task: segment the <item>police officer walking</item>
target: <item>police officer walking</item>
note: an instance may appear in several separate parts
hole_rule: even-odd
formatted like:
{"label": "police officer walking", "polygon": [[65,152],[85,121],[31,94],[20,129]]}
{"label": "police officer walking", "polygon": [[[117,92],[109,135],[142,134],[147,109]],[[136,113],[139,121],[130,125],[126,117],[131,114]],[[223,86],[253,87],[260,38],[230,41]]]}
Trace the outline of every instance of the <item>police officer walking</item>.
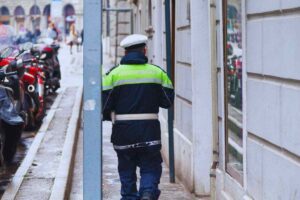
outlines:
{"label": "police officer walking", "polygon": [[[143,35],[135,34],[127,37],[121,41],[120,46],[125,48],[125,55],[121,60],[120,65],[113,68],[103,77],[103,89],[102,93],[103,97],[103,120],[111,120],[113,123],[111,141],[118,157],[118,168],[121,184],[121,200],[157,200],[160,194],[159,185],[162,172],[161,141],[161,135],[160,124],[158,117],[159,107],[168,108],[173,104],[174,98],[174,92],[172,83],[165,72],[159,67],[147,63],[146,50],[147,37]],[[141,179],[139,190],[137,190],[137,179],[136,170],[139,166]]]}

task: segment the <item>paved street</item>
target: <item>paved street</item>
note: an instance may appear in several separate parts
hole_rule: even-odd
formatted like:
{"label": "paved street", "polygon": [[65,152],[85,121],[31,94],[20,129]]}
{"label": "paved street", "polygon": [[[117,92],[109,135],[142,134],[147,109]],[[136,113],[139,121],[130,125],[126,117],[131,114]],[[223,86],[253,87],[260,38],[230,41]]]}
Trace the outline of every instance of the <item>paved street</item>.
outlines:
{"label": "paved street", "polygon": [[71,55],[69,51],[69,46],[62,44],[61,48],[59,51],[59,58],[60,62],[62,65],[61,72],[62,70],[62,77],[61,84],[62,88],[70,87],[75,86],[79,86],[83,84],[83,56],[82,51],[77,52],[75,48],[73,46],[73,54]]}

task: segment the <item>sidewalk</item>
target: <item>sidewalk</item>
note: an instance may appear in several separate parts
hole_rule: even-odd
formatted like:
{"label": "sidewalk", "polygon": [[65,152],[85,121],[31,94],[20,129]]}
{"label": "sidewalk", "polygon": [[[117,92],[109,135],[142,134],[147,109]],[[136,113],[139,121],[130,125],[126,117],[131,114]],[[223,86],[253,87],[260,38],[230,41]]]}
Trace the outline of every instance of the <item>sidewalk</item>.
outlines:
{"label": "sidewalk", "polygon": [[[111,128],[111,122],[104,122],[103,125],[103,183],[103,194],[104,200],[120,200],[121,196],[120,195],[120,183],[118,174],[117,169],[117,156],[110,142]],[[190,200],[194,199],[184,188],[180,183],[174,183],[176,184],[169,183],[169,173],[167,167],[163,163],[163,172],[160,185],[161,195],[159,199],[162,200]]]}

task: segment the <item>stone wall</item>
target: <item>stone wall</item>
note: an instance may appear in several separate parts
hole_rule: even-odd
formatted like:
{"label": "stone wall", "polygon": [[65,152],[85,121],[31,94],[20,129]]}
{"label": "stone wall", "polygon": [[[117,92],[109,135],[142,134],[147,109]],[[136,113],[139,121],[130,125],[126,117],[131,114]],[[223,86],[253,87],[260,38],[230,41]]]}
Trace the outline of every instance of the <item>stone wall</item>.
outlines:
{"label": "stone wall", "polygon": [[300,1],[281,0],[267,1],[262,2],[257,0],[247,1],[246,7],[247,17],[247,41],[246,45],[247,73],[247,130],[248,134],[247,141],[247,179],[248,191],[254,199],[300,199],[300,136],[299,132],[300,126],[299,122],[300,116],[300,69],[299,65],[300,45],[299,35],[300,33],[300,14],[295,9],[299,11]]}
{"label": "stone wall", "polygon": [[246,157],[244,165],[245,169],[244,182],[243,186],[239,184],[229,176],[223,170],[218,171],[217,179],[218,185],[218,199],[247,199],[252,198],[257,200],[270,199],[300,199],[300,153],[299,147],[300,143],[299,126],[300,112],[300,70],[299,66],[300,44],[299,36],[300,32],[300,16],[299,12],[300,2],[291,0],[276,0],[268,1],[250,0],[244,1],[245,21],[245,33],[244,37],[245,43],[245,52],[244,56],[246,73],[245,100],[246,111],[244,113],[246,120],[244,123],[246,130],[245,147]]}

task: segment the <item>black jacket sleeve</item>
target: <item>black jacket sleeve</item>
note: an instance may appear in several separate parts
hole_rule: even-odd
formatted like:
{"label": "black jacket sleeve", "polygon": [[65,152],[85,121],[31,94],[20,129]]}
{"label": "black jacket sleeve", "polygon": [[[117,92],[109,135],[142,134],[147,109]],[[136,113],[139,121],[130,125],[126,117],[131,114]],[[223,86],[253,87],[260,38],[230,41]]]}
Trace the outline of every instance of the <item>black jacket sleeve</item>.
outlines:
{"label": "black jacket sleeve", "polygon": [[173,85],[171,81],[165,72],[163,72],[162,77],[162,83],[163,83],[161,88],[160,103],[160,107],[164,108],[168,108],[172,106],[174,102],[174,90]]}
{"label": "black jacket sleeve", "polygon": [[112,104],[112,94],[113,90],[104,90],[106,91],[102,91],[102,115],[103,119],[101,120],[106,121],[111,121]]}
{"label": "black jacket sleeve", "polygon": [[174,102],[174,89],[162,87],[161,92],[160,107],[164,108],[168,108],[172,106]]}

